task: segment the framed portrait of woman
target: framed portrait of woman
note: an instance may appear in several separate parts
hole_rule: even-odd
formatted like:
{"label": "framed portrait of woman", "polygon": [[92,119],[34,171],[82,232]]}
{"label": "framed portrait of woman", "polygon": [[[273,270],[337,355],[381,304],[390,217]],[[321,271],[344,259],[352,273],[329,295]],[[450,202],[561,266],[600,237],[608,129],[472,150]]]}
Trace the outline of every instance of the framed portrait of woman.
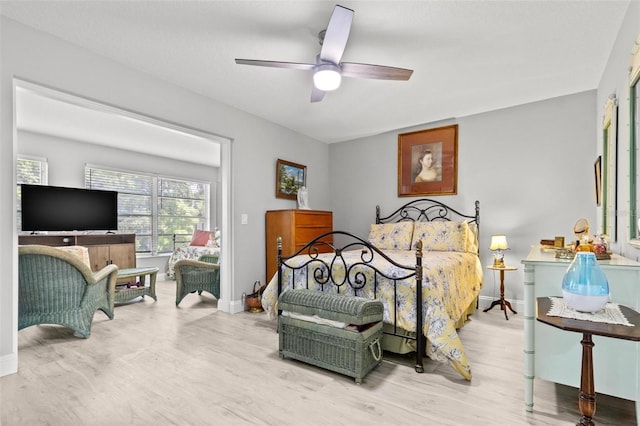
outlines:
{"label": "framed portrait of woman", "polygon": [[398,135],[398,196],[447,195],[455,195],[457,191],[457,136],[458,124],[436,128],[417,131]]}

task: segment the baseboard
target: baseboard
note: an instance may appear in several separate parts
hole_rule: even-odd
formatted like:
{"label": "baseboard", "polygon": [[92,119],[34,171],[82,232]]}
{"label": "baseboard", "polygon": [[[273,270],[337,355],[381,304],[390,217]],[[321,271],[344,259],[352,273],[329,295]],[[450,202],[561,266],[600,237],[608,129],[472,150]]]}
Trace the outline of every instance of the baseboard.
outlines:
{"label": "baseboard", "polygon": [[245,304],[242,299],[240,300],[234,300],[230,302],[229,306],[230,310],[229,313],[233,314],[245,311],[246,310],[245,305]]}
{"label": "baseboard", "polygon": [[17,357],[17,353],[14,353],[0,357],[0,377],[8,375],[17,373],[17,364],[18,366]]}
{"label": "baseboard", "polygon": [[[484,296],[480,295],[479,298],[479,310],[483,310],[489,307],[494,300],[497,300],[497,298],[492,296]],[[509,301],[516,312],[524,312],[524,301],[515,299],[507,299]]]}

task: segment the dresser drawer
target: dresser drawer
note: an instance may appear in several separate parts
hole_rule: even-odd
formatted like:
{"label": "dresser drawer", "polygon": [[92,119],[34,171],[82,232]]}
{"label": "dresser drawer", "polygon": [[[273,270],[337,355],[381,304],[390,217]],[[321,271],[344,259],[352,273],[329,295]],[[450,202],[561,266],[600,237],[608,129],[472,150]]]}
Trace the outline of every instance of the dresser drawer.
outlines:
{"label": "dresser drawer", "polygon": [[305,212],[297,211],[295,217],[295,224],[297,228],[304,227],[323,227],[332,228],[332,216],[331,212]]}
{"label": "dresser drawer", "polygon": [[[312,240],[316,237],[324,233],[332,231],[330,227],[317,227],[313,228],[298,228],[294,237],[294,241],[296,246],[302,245],[306,244]],[[332,242],[332,240],[329,236],[328,242]]]}

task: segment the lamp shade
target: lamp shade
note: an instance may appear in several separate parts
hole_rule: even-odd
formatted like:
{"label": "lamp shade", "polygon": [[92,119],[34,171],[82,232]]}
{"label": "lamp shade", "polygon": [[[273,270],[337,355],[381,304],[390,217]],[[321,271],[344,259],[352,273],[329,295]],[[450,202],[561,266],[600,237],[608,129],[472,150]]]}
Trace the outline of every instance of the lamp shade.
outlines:
{"label": "lamp shade", "polygon": [[505,235],[492,235],[489,249],[493,251],[498,250],[507,250],[508,248],[507,240]]}
{"label": "lamp shade", "polygon": [[341,75],[339,71],[339,67],[333,64],[319,64],[314,69],[313,81],[316,88],[323,91],[331,91],[336,89],[340,86],[341,80]]}

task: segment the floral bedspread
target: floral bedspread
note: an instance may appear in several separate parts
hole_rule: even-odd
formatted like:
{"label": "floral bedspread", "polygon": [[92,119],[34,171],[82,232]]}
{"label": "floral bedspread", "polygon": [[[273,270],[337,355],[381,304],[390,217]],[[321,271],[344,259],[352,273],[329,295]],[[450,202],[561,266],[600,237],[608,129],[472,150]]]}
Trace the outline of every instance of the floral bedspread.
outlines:
{"label": "floral bedspread", "polygon": [[175,273],[174,268],[176,262],[183,259],[198,260],[202,255],[207,254],[220,255],[220,247],[194,246],[185,246],[183,247],[177,247],[174,251],[169,259],[167,266],[167,278],[175,279]]}
{"label": "floral bedspread", "polygon": [[[458,252],[431,251],[423,253],[423,333],[427,337],[426,354],[432,359],[442,362],[448,362],[467,380],[471,380],[471,371],[463,345],[454,326],[480,293],[483,275],[482,268],[478,256],[470,253]],[[377,298],[384,302],[384,323],[391,323],[394,315],[397,319],[398,326],[410,332],[416,332],[415,276],[398,281],[397,294],[397,303],[393,301],[393,281],[378,277],[378,285]],[[311,262],[306,268],[295,272],[288,268],[284,268],[283,283],[283,291],[290,288],[314,288],[321,291],[320,286],[313,280],[312,273],[319,268],[326,272],[326,267],[317,262]],[[277,273],[269,283],[262,296],[262,305],[273,319],[277,312]],[[394,266],[379,256],[371,263],[387,276],[397,277],[406,275],[406,271]],[[384,251],[390,258],[402,265],[415,265],[415,251]],[[331,267],[332,283],[329,291],[337,292],[335,283],[343,282],[345,267],[341,262],[334,262]],[[372,283],[374,279],[374,271],[369,268],[359,270],[364,274],[367,285],[356,294],[363,297],[373,297]],[[346,266],[360,262],[361,251],[346,251],[342,253]],[[288,261],[288,265],[302,266],[311,259],[307,256],[298,256]],[[329,263],[333,257],[333,253],[319,254],[319,259]],[[340,289],[340,293],[345,293],[347,285]],[[354,294],[353,290],[349,288],[347,294]],[[350,276],[357,270],[350,271]]]}

